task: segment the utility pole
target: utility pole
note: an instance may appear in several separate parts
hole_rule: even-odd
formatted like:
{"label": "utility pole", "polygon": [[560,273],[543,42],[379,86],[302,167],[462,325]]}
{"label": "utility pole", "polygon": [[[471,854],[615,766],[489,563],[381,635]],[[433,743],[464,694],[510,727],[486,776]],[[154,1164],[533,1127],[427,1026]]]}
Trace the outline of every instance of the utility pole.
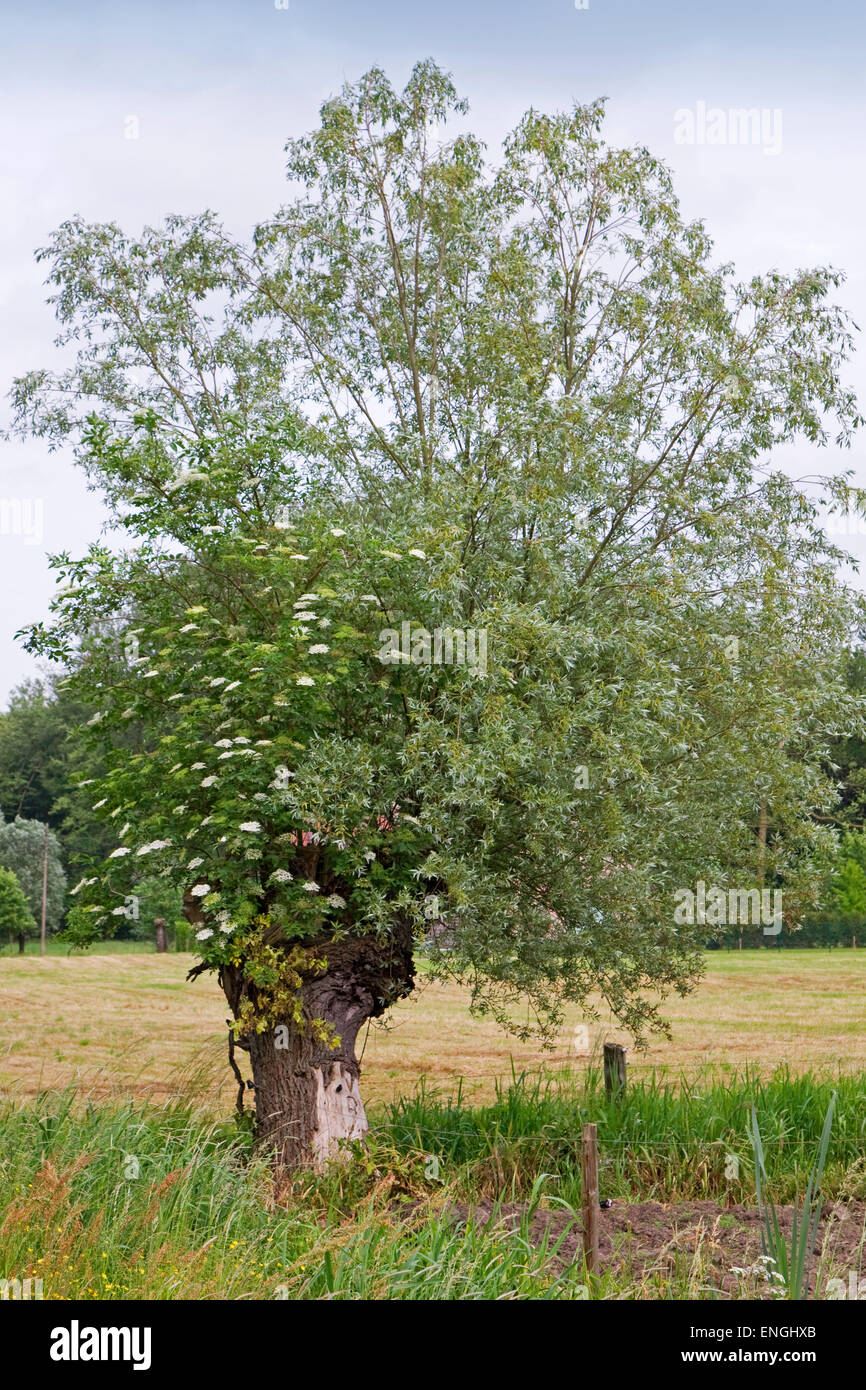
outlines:
{"label": "utility pole", "polygon": [[48,844],[49,827],[46,820],[44,828],[43,861],[43,879],[41,925],[40,954],[44,957],[46,950],[46,926],[47,902]]}

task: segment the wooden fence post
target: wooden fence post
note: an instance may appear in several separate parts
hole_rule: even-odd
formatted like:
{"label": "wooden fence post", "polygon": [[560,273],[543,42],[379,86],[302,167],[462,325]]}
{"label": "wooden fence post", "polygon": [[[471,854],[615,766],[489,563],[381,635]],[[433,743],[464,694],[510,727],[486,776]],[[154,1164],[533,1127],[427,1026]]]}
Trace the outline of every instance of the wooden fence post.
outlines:
{"label": "wooden fence post", "polygon": [[166,923],[164,918],[159,917],[154,919],[154,923],[156,935],[156,948],[158,953],[162,953],[167,952]]}
{"label": "wooden fence post", "polygon": [[604,1074],[606,1095],[609,1100],[626,1088],[626,1052],[624,1047],[620,1045],[606,1042],[603,1049],[604,1063]]}
{"label": "wooden fence post", "polygon": [[598,1266],[599,1248],[599,1198],[597,1128],[595,1123],[588,1123],[583,1126],[581,1152],[582,1180],[582,1205],[583,1247],[587,1273],[593,1274]]}

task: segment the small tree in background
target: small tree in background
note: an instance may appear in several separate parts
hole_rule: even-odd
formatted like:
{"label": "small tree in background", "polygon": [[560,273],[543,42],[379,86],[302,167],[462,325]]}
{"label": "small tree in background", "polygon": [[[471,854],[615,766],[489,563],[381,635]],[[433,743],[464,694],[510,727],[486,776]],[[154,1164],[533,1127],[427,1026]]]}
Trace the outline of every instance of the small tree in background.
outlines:
{"label": "small tree in background", "polygon": [[35,930],[36,924],[28,905],[27,899],[15,874],[10,869],[0,868],[0,935],[7,935],[10,943],[17,938],[20,953],[24,953],[26,937]]}
{"label": "small tree in background", "polygon": [[[0,866],[14,873],[23,891],[33,919],[26,931],[27,935],[37,935],[41,921],[43,885],[43,864],[45,845],[45,825],[37,821],[16,817],[14,821],[4,821],[0,817]],[[46,927],[48,932],[57,931],[61,925],[65,906],[66,876],[62,866],[59,842],[54,832],[48,831],[48,859]]]}

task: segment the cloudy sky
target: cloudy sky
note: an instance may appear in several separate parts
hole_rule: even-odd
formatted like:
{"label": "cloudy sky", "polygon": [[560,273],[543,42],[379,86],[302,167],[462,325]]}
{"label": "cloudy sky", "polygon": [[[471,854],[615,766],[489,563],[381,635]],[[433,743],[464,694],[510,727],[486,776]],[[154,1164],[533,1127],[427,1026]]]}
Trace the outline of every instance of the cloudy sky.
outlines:
{"label": "cloudy sky", "polygon": [[[376,62],[401,84],[416,59],[431,56],[450,70],[471,104],[473,126],[492,148],[528,106],[555,108],[607,96],[609,139],[646,144],[673,167],[685,214],[706,219],[721,260],[733,260],[742,272],[833,263],[849,274],[842,298],[858,323],[866,322],[864,266],[866,13],[858,0],[734,0],[707,7],[694,0],[571,0],[425,0],[287,0],[84,0],[26,5],[0,0],[0,396],[25,369],[52,364],[54,326],[34,253],[58,223],[76,212],[91,220],[114,219],[132,231],[169,213],[215,209],[236,234],[268,215],[283,198],[283,143],[315,124],[319,103]],[[45,554],[63,549],[78,553],[99,534],[104,512],[64,451],[49,455],[42,445],[0,441],[0,700],[36,667],[12,637],[17,627],[45,616],[54,583]],[[794,473],[816,473],[846,465],[866,487],[863,445],[839,460],[801,448],[782,461]],[[718,144],[718,115],[745,106],[763,113],[754,138]],[[866,402],[866,347],[850,373]],[[853,536],[849,547],[866,557],[866,536]]]}

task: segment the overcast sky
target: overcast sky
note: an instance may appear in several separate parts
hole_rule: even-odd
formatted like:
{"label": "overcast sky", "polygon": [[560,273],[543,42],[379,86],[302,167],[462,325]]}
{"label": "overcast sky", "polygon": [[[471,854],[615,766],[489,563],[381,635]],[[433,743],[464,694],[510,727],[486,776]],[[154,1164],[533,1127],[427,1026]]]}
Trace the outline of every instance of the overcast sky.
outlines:
{"label": "overcast sky", "polygon": [[[721,260],[733,260],[742,273],[833,263],[849,274],[841,299],[859,323],[866,322],[864,270],[866,18],[860,0],[740,0],[706,7],[695,0],[591,0],[579,10],[573,0],[443,0],[418,4],[384,0],[228,0],[111,0],[22,4],[0,0],[0,396],[25,369],[52,364],[54,325],[33,253],[59,222],[78,212],[90,220],[113,219],[133,231],[170,213],[214,208],[237,234],[272,212],[283,198],[283,142],[315,125],[320,102],[377,62],[401,85],[416,59],[431,56],[450,70],[472,106],[472,126],[493,148],[528,106],[557,109],[605,95],[609,100],[608,137],[618,143],[644,143],[673,167],[685,214],[705,218]],[[36,666],[12,639],[16,628],[46,615],[54,583],[45,554],[63,549],[78,553],[100,533],[104,512],[63,450],[50,456],[40,444],[0,443],[0,700]],[[708,144],[714,113],[745,107],[764,113],[756,141]],[[863,444],[853,453],[836,459],[804,447],[781,461],[791,471],[809,473],[851,466],[866,487]],[[851,376],[866,402],[866,350],[861,345]],[[853,537],[849,545],[866,558],[866,537]]]}

